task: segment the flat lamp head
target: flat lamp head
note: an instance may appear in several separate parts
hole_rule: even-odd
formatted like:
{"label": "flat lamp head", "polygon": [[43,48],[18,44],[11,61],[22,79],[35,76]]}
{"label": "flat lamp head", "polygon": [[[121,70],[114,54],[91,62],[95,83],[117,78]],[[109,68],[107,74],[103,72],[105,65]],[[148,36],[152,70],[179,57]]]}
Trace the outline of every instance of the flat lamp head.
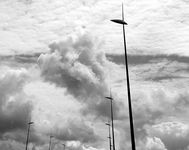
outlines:
{"label": "flat lamp head", "polygon": [[116,23],[124,25],[128,25],[124,20],[116,19],[112,19],[111,21]]}
{"label": "flat lamp head", "polygon": [[109,126],[111,125],[108,123],[104,123]]}
{"label": "flat lamp head", "polygon": [[33,124],[35,122],[30,122],[27,124]]}
{"label": "flat lamp head", "polygon": [[113,100],[113,98],[111,97],[104,97],[111,100]]}

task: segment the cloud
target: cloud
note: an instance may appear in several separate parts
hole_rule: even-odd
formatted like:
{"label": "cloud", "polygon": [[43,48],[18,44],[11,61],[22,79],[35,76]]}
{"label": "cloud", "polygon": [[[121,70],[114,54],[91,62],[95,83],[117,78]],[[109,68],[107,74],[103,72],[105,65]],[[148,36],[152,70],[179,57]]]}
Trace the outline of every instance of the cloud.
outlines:
{"label": "cloud", "polygon": [[[1,14],[1,24],[0,29],[1,41],[0,46],[3,54],[16,54],[15,58],[11,58],[15,64],[20,63],[27,69],[29,63],[34,64],[37,56],[28,55],[28,52],[34,53],[43,51],[48,52],[40,56],[39,62],[42,69],[42,77],[47,81],[67,90],[67,95],[72,94],[79,102],[84,107],[78,115],[88,115],[103,116],[103,118],[109,117],[108,101],[104,100],[104,96],[107,96],[107,87],[104,81],[107,77],[107,72],[103,73],[106,66],[106,60],[104,54],[93,52],[99,49],[103,49],[107,52],[116,53],[123,53],[121,28],[108,22],[110,19],[120,17],[121,1],[114,0],[110,1],[105,0],[99,1],[78,1],[74,2],[57,0],[46,2],[45,0],[35,1],[27,5],[24,1],[14,1],[9,0],[0,2]],[[186,119],[187,109],[188,104],[187,97],[187,93],[181,94],[174,94],[172,93],[183,92],[181,88],[186,88],[188,72],[188,63],[187,58],[179,55],[188,55],[187,49],[188,45],[188,14],[188,4],[185,0],[168,1],[162,0],[142,1],[133,1],[129,0],[125,3],[126,17],[129,26],[127,26],[128,52],[139,55],[131,58],[130,62],[133,66],[137,64],[137,67],[131,67],[131,81],[132,97],[135,123],[137,138],[146,135],[144,127],[145,123],[151,125],[164,120],[171,120],[171,116],[178,119]],[[21,109],[22,115],[27,113],[30,118],[30,110],[26,111],[22,108],[33,109],[32,105],[24,101],[29,98],[21,91],[22,95],[18,95],[20,86],[13,85],[13,89],[10,88],[10,96],[5,96],[10,102],[5,101],[6,105],[5,109],[9,108],[18,115],[19,113],[13,108],[17,107]],[[77,39],[54,43],[48,48],[48,43],[59,40],[70,35],[74,37],[76,33],[86,31],[92,31],[107,42],[99,48],[95,40],[91,42],[84,36]],[[120,97],[114,99],[121,99],[122,96],[126,98],[125,85],[125,81],[122,76],[124,67],[121,66],[110,69],[115,75],[112,80],[119,79],[119,83],[113,82],[113,87]],[[124,106],[116,101],[115,108],[115,118],[123,118],[119,111]],[[21,129],[16,130],[18,131],[6,132],[6,137],[14,137]],[[156,139],[150,139],[149,145],[161,145],[161,142]],[[135,98],[135,90],[140,88],[144,95],[138,97],[140,98]],[[44,114],[48,114],[50,108],[54,111],[50,106],[42,109]],[[92,129],[86,124],[79,124],[87,128],[87,133],[91,133]],[[162,91],[152,91],[158,89],[160,81],[163,85]],[[48,94],[49,99],[54,98],[49,90]],[[66,135],[71,139],[73,136],[65,131]],[[21,125],[17,124],[15,128],[25,128]],[[52,121],[48,115],[46,123]],[[17,81],[17,78],[13,78],[10,82]],[[75,131],[77,128],[72,125],[71,128]],[[20,102],[20,97],[24,97],[22,102]],[[121,65],[123,61],[118,59]],[[145,54],[144,58],[139,56]],[[168,54],[179,54],[174,56]],[[25,55],[18,55],[23,52]],[[157,62],[161,59],[164,62]],[[49,101],[44,100],[43,104]],[[27,119],[27,115],[22,117]],[[125,135],[125,130],[121,130]],[[161,55],[156,57],[157,53]],[[177,87],[175,90],[171,87]],[[48,103],[54,103],[54,100]],[[5,130],[9,131],[10,127]],[[81,131],[80,135],[84,134]]]}
{"label": "cloud", "polygon": [[[40,52],[44,50],[48,50],[48,43],[62,38],[68,35],[72,35],[87,29],[94,24],[95,20],[91,16],[95,16],[97,12],[99,13],[98,9],[93,11],[90,10],[92,6],[96,5],[97,1],[96,0],[88,2],[89,1],[75,1],[70,3],[70,1],[62,1],[60,0],[48,2],[41,0],[43,1],[19,1],[15,0],[13,1],[7,0],[9,1],[2,1],[0,5],[1,10],[2,26],[0,27],[1,39],[0,47],[3,49],[0,54],[14,54],[15,52],[20,54],[25,53]],[[64,20],[64,22],[61,21]]]}
{"label": "cloud", "polygon": [[[64,148],[65,147],[61,144],[66,144],[66,147],[65,148],[69,150],[106,150],[103,148],[96,148],[90,145],[81,143],[80,141],[71,141],[63,142],[56,139],[52,139],[51,148],[53,150],[59,150]],[[34,145],[30,144],[32,145],[29,145],[30,149],[35,150],[45,150],[49,148],[49,144],[45,143],[47,144],[39,146]]]}
{"label": "cloud", "polygon": [[[151,126],[155,125],[159,123],[167,121],[174,122],[180,122],[184,121],[187,126],[188,115],[187,117],[188,111],[188,93],[187,91],[182,89],[178,89],[178,87],[167,86],[161,85],[153,85],[153,86],[144,84],[141,89],[141,87],[133,92],[132,97],[133,114],[135,131],[136,145],[140,148],[143,146],[139,144],[141,140],[143,144],[147,142],[143,140],[150,136],[151,138],[155,137],[159,138],[168,150],[172,148],[168,148],[163,139],[155,134],[149,134],[148,130],[150,130]],[[118,145],[119,149],[123,149],[126,147],[130,146],[130,128],[128,120],[120,120],[120,121],[116,123],[116,129],[117,129],[119,133],[116,137]],[[178,141],[184,139],[180,136],[178,136]],[[175,142],[170,140],[170,145]],[[178,144],[183,146],[182,142]],[[124,141],[128,141],[127,143]]]}
{"label": "cloud", "polygon": [[28,76],[26,70],[22,69],[23,70],[15,70],[9,71],[1,76],[0,81],[0,98],[0,105],[1,103],[0,112],[0,119],[1,123],[0,128],[0,132],[3,133],[10,130],[19,129],[24,129],[26,126],[27,121],[31,116],[32,106],[31,102],[27,101],[26,98],[28,98],[24,94],[22,90]]}
{"label": "cloud", "polygon": [[145,147],[146,147],[147,150],[167,150],[165,147],[165,146],[161,140],[159,138],[155,137],[152,138],[148,137],[146,143]]}
{"label": "cloud", "polygon": [[26,69],[31,68],[35,66],[36,63],[37,65],[37,60],[39,56],[42,53],[34,53],[32,54],[28,54],[12,55],[0,56],[0,67],[5,66],[9,66],[11,68],[15,68],[17,69],[24,68]]}
{"label": "cloud", "polygon": [[[182,80],[187,80],[189,71],[188,66],[189,62],[187,56],[171,55],[165,55],[161,54],[163,55],[128,55],[129,67],[131,72],[133,73],[132,76],[135,75],[134,79],[150,81],[157,82],[161,82],[171,80],[171,81]],[[125,65],[124,59],[124,55],[115,55],[107,54],[107,58],[111,61],[121,66]],[[119,81],[120,80],[116,81],[119,82]]]}
{"label": "cloud", "polygon": [[[152,124],[157,121],[165,118],[167,119],[170,117],[175,115],[175,118],[179,116],[183,118],[187,117],[186,116],[188,104],[188,96],[189,98],[188,92],[184,92],[183,90],[179,91],[176,89],[171,89],[169,90],[162,87],[157,89],[157,87],[156,86],[156,90],[148,90],[148,94],[144,93],[141,91],[133,97],[133,104],[134,112],[135,124],[142,125],[139,123],[146,124],[144,123]],[[171,92],[176,91],[173,93]]]}
{"label": "cloud", "polygon": [[[184,63],[189,64],[189,61],[187,56],[181,56],[173,54],[171,55],[160,54],[156,55],[154,54],[153,56],[152,54],[146,55],[141,55],[137,54],[133,55],[129,54],[128,57],[128,63],[131,65],[138,65],[147,64],[159,61],[165,60],[165,59],[172,62],[176,61],[176,62],[180,63]],[[107,58],[111,61],[115,62],[117,64],[125,64],[125,55],[106,54]]]}
{"label": "cloud", "polygon": [[77,97],[82,96],[82,97],[93,96],[96,94],[101,95],[106,90],[106,86],[104,80],[105,77],[103,71],[103,66],[105,62],[103,53],[96,54],[94,51],[98,51],[97,47],[94,46],[93,43],[88,36],[84,35],[75,42],[70,39],[67,41],[59,43],[55,43],[50,45],[51,50],[51,54],[42,54],[39,58],[39,65],[41,69],[42,73],[46,80],[53,81],[57,86],[67,87],[69,93],[70,93]]}
{"label": "cloud", "polygon": [[148,130],[148,133],[153,136],[155,136],[161,139],[161,140],[164,144],[168,150],[174,150],[183,149],[181,150],[187,149],[189,140],[188,141],[189,135],[189,129],[188,124],[183,123],[179,122],[162,122],[162,123],[154,125]]}
{"label": "cloud", "polygon": [[8,140],[6,141],[0,141],[0,149],[3,150],[19,150],[24,149],[24,145],[20,143],[13,140]]}
{"label": "cloud", "polygon": [[[105,116],[107,121],[107,118],[111,119],[110,118],[110,110],[111,112],[110,107],[110,101],[104,98],[105,99],[98,102],[91,104],[84,108],[84,110],[82,112],[83,115],[87,115],[89,113],[94,114],[98,117],[96,118],[102,118],[102,120]],[[113,105],[113,110],[114,120],[120,120],[125,119],[127,115],[125,115],[122,111],[124,108],[124,106],[122,102],[118,101],[115,100],[117,100],[116,98],[118,97],[112,97],[114,98]],[[95,112],[93,111],[96,110]]]}
{"label": "cloud", "polygon": [[[30,77],[29,73],[26,69],[22,68],[18,69],[11,69],[7,67],[5,67],[0,69],[1,74],[0,79],[0,123],[1,121],[0,128],[0,138],[8,141],[9,140],[14,140],[18,142],[25,143],[28,122],[32,119],[32,113],[34,106],[34,104],[30,96],[27,95],[24,90],[25,85],[31,80]],[[30,139],[31,142],[35,142],[37,144],[41,144],[44,142],[42,137],[34,132],[34,133],[31,134]],[[32,131],[36,128],[31,128]]]}
{"label": "cloud", "polygon": [[[98,116],[109,116],[109,109],[105,108],[109,101],[105,100],[105,96],[107,96],[108,90],[105,76],[107,61],[104,54],[100,50],[100,45],[96,39],[89,36],[89,35],[85,34],[80,36],[74,40],[70,38],[66,41],[61,42],[57,43],[54,43],[49,46],[51,49],[50,53],[40,55],[38,62],[41,72],[42,78],[43,76],[45,80],[55,84],[60,87],[65,88],[67,92],[75,97],[87,107],[83,111],[84,114],[90,113],[90,114],[94,113]],[[119,116],[118,109],[118,104],[115,104],[115,112],[117,116]]]}
{"label": "cloud", "polygon": [[[66,142],[66,149],[71,150],[105,150],[103,149],[97,148],[84,144],[80,143],[82,142],[76,141],[68,141],[70,142]],[[58,143],[54,145],[53,148],[54,150],[58,150],[63,148],[63,145],[60,143]]]}
{"label": "cloud", "polygon": [[76,119],[72,120],[71,119],[67,121],[67,125],[63,127],[57,124],[54,128],[55,129],[54,133],[56,138],[60,139],[58,140],[69,141],[80,141],[82,143],[91,143],[91,144],[96,142],[100,140],[100,137],[96,135],[93,129],[83,121],[81,120]]}
{"label": "cloud", "polygon": [[[84,0],[71,2],[58,0],[49,2],[43,1],[32,1],[32,3],[27,2],[6,0],[1,2],[1,12],[2,24],[0,29],[1,41],[0,46],[2,50],[1,54],[13,54],[14,52],[21,53],[39,52],[47,50],[47,46],[50,41],[55,41],[63,37],[77,34],[79,32],[83,32],[87,31],[95,33],[99,37],[105,38],[106,43],[103,47],[108,53],[121,54],[123,53],[122,39],[121,27],[111,23],[109,20],[113,18],[121,18],[121,5],[122,1],[115,0],[107,1],[109,0],[93,1],[88,2]],[[145,0],[135,1],[127,0],[124,4],[126,13],[125,18],[128,23],[127,30],[128,47],[129,53],[142,54],[169,54],[188,55],[187,49],[188,45],[188,2],[181,0],[171,1],[159,0],[153,0],[146,2]],[[178,32],[174,32],[176,28]]]}
{"label": "cloud", "polygon": [[[187,117],[188,111],[188,94],[187,90],[182,89],[177,86],[166,84],[167,86],[158,84],[151,86],[146,84],[141,87],[133,92],[132,97],[134,123],[135,131],[136,144],[139,148],[146,147],[143,149],[147,149],[145,144],[149,143],[147,139],[150,136],[149,145],[149,149],[154,147],[150,145],[157,145],[154,143],[159,143],[159,148],[165,149],[171,150],[182,149],[186,149],[188,146],[188,116]],[[126,145],[122,143],[125,141],[130,141],[130,135],[129,124],[126,124],[124,120],[117,125],[118,130],[122,131],[122,134],[119,134],[123,140],[119,145],[122,150]],[[140,140],[144,145],[140,145]],[[161,140],[154,139],[154,137],[159,139]],[[121,126],[122,122],[125,124]],[[128,142],[127,145],[131,145]],[[143,140],[146,138],[146,141]],[[163,144],[165,147],[163,148]]]}
{"label": "cloud", "polygon": [[[130,72],[131,86],[132,97],[133,111],[134,123],[136,139],[136,145],[140,147],[138,142],[145,138],[149,136],[146,130],[152,126],[159,123],[167,121],[174,122],[174,121],[183,122],[187,124],[188,116],[188,94],[187,90],[188,84],[188,64],[187,57],[183,57],[176,55],[149,55],[145,56],[133,55],[129,55],[131,64],[129,68]],[[115,92],[119,93],[120,97],[126,97],[127,93],[124,91],[126,82],[124,79],[125,77],[120,76],[120,72],[114,79]],[[123,135],[119,134],[124,140],[119,144],[120,148],[123,149],[130,144],[130,135],[129,124],[125,124],[125,127],[119,125],[124,122],[122,122],[118,124],[119,130],[123,132]],[[108,59],[113,62],[117,62],[122,74],[125,68],[123,65],[124,57],[119,57],[111,60],[112,56]],[[162,139],[156,135],[152,135],[152,138],[155,137],[160,139],[165,146],[165,148],[169,149]],[[182,140],[179,136],[177,141]],[[122,143],[126,141],[129,141],[128,143]],[[181,143],[178,145],[185,145]],[[121,58],[121,63],[119,62]],[[174,143],[174,139],[172,142]]]}
{"label": "cloud", "polygon": [[80,141],[83,143],[94,143],[99,142],[100,139],[97,134],[95,128],[91,125],[90,120],[94,118],[87,117],[82,115],[80,109],[81,109],[83,105],[72,96],[67,93],[66,90],[61,87],[57,87],[53,84],[51,84],[48,82],[36,81],[38,82],[32,83],[26,88],[30,90],[26,92],[32,94],[32,96],[34,92],[36,94],[34,95],[37,99],[37,103],[35,103],[35,106],[32,115],[33,121],[35,122],[34,126],[36,134],[37,133],[38,133],[42,134],[44,138],[43,138],[46,143],[48,143],[48,138],[50,134],[54,135],[55,139],[59,141],[64,141],[64,142],[73,140]]}
{"label": "cloud", "polygon": [[[66,106],[63,110],[67,109],[67,103],[69,104],[73,98],[82,105],[79,105],[80,112],[77,113],[77,117],[69,115],[69,118],[65,117],[70,111],[65,111],[65,112],[60,119],[63,119],[62,124],[57,120],[50,119],[51,113],[46,120],[50,120],[53,122],[57,122],[52,128],[55,135],[59,140],[63,140],[68,141],[72,140],[79,141],[83,143],[89,143],[96,147],[100,145],[104,145],[103,139],[104,131],[97,130],[96,128],[101,128],[102,129],[106,127],[103,122],[106,122],[110,116],[110,101],[104,98],[109,95],[107,83],[107,76],[105,77],[107,73],[107,68],[110,68],[111,63],[107,61],[105,55],[101,52],[101,48],[98,42],[95,38],[85,34],[86,35],[82,35],[75,39],[68,39],[64,41],[56,43],[50,44],[50,49],[49,53],[44,54],[40,55],[38,61],[39,67],[41,71],[41,76],[46,84],[51,84],[51,86],[55,86],[56,89],[62,90],[63,95],[68,95],[61,98],[62,105]],[[114,96],[114,120],[125,120],[127,115],[121,110],[124,110],[124,104],[122,103],[117,95],[113,94]],[[99,124],[98,127],[96,125],[92,126],[88,122],[97,122],[93,124]],[[75,102],[72,104],[74,108],[77,104]],[[70,121],[72,117],[76,121]],[[67,96],[71,95],[72,99]],[[56,104],[55,100],[52,101]],[[54,109],[53,113],[56,113]]]}

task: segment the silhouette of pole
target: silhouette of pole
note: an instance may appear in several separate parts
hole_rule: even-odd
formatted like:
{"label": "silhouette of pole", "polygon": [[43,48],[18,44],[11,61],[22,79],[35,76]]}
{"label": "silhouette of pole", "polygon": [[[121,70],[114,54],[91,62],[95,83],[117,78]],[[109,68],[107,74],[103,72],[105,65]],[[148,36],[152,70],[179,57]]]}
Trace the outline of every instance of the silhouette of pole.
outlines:
{"label": "silhouette of pole", "polygon": [[64,146],[64,149],[62,150],[65,150],[65,145],[66,146],[65,144],[61,144]]}
{"label": "silhouette of pole", "polygon": [[25,150],[27,150],[29,140],[30,130],[30,125],[34,123],[33,122],[29,122],[28,125],[27,137],[26,141],[26,145]]}
{"label": "silhouette of pole", "polygon": [[113,150],[115,150],[115,143],[114,132],[114,128],[113,115],[113,98],[111,96],[110,94],[110,97],[104,97],[110,100],[111,104],[111,118],[112,128],[112,132],[113,146]]}
{"label": "silhouette of pole", "polygon": [[104,123],[108,126],[109,130],[109,138],[108,136],[109,140],[109,146],[110,150],[111,150],[111,145],[112,147],[111,142],[111,126],[109,121],[108,123]]}
{"label": "silhouette of pole", "polygon": [[51,140],[54,136],[51,135],[49,139],[49,150],[51,150]]}
{"label": "silhouette of pole", "polygon": [[123,36],[124,42],[125,58],[126,73],[127,85],[128,101],[129,112],[130,124],[130,128],[131,140],[132,150],[133,150],[137,149],[135,147],[135,142],[134,127],[133,121],[132,108],[131,100],[130,85],[129,78],[128,63],[127,53],[126,46],[126,42],[125,29],[125,25],[127,25],[127,24],[124,20],[123,3],[122,6],[122,20],[116,19],[110,21],[112,21],[119,24],[122,24],[123,28]]}

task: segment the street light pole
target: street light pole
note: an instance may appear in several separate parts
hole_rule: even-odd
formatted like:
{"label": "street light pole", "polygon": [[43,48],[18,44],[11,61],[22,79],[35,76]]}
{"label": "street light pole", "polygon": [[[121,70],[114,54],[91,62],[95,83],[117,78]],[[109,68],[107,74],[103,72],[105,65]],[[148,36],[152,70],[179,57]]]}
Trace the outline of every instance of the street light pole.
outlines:
{"label": "street light pole", "polygon": [[113,115],[113,99],[110,94],[110,97],[104,97],[107,98],[109,101],[110,99],[111,105],[111,118],[112,128],[112,132],[113,146],[113,150],[115,150],[115,143],[114,132],[114,128]]}
{"label": "street light pole", "polygon": [[125,29],[125,25],[127,25],[127,24],[124,20],[123,3],[122,5],[122,20],[116,19],[110,21],[112,21],[119,24],[122,24],[123,28],[123,36],[124,42],[125,58],[126,74],[127,81],[127,85],[128,101],[129,112],[130,124],[130,128],[131,140],[132,150],[133,150],[137,149],[135,147],[135,142],[134,127],[133,121],[132,108],[131,100],[130,85],[129,78],[128,63],[127,53],[126,46],[126,42]]}
{"label": "street light pole", "polygon": [[25,150],[27,150],[29,140],[30,130],[30,125],[34,123],[35,122],[29,122],[28,125],[27,137],[26,141],[26,145]]}
{"label": "street light pole", "polygon": [[111,126],[109,121],[108,123],[104,123],[108,126],[109,130],[109,138],[108,136],[109,140],[109,146],[110,150],[111,150],[111,145],[112,147],[111,142],[111,128],[110,130]]}
{"label": "street light pole", "polygon": [[49,150],[51,150],[51,140],[54,136],[51,135],[49,141]]}
{"label": "street light pole", "polygon": [[64,149],[62,150],[65,150],[65,145],[66,146],[65,144],[61,144],[64,146]]}

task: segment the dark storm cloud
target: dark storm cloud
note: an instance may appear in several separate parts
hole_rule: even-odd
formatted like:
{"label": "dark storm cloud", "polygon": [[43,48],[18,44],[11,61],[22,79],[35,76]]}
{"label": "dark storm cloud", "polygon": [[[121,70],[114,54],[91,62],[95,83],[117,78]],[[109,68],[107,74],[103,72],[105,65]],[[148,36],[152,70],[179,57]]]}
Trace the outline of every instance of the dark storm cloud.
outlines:
{"label": "dark storm cloud", "polygon": [[[98,42],[94,41],[91,37],[87,35],[83,35],[76,40],[69,39],[66,41],[51,44],[50,46],[51,52],[49,53],[40,55],[38,62],[41,70],[41,74],[46,81],[54,83],[58,86],[66,88],[68,93],[73,95],[75,97],[86,106],[83,110],[84,114],[89,114],[94,113],[98,116],[103,116],[108,115],[108,109],[104,107],[107,103],[104,98],[108,92],[108,89],[105,81],[105,77],[106,59],[104,53],[99,52],[99,46]],[[118,116],[118,111],[115,111],[116,116]]]}
{"label": "dark storm cloud", "polygon": [[[153,63],[155,60],[155,62],[160,61],[165,59],[169,61],[174,61],[182,63],[186,63],[189,64],[189,57],[185,56],[173,55],[165,55],[161,54],[163,55],[128,55],[128,63],[131,65],[139,65]],[[108,54],[106,55],[109,60],[114,62],[118,64],[125,64],[125,60],[124,55],[114,55]]]}
{"label": "dark storm cloud", "polygon": [[[169,80],[177,80],[188,79],[187,75],[189,72],[189,57],[185,56],[171,55],[129,55],[128,58],[129,63],[131,66],[132,72],[136,74],[138,78],[146,81],[161,82]],[[118,64],[124,64],[124,56],[122,55],[107,55],[107,59],[108,58]]]}
{"label": "dark storm cloud", "polygon": [[[19,73],[15,72],[11,72],[4,75],[5,76],[0,79],[0,123],[1,121],[0,128],[0,133],[4,133],[11,130],[22,129],[23,129],[26,127],[27,121],[30,117],[31,118],[32,105],[30,102],[24,101],[24,97],[25,99],[26,97],[22,91],[23,86],[27,78],[27,75],[24,71]],[[12,102],[11,99],[11,98],[13,98]]]}
{"label": "dark storm cloud", "polygon": [[[25,143],[26,137],[27,128],[28,123],[32,117],[33,105],[30,98],[24,93],[23,88],[26,83],[29,79],[29,77],[28,73],[25,69],[15,70],[10,70],[8,69],[6,73],[2,74],[0,78],[0,139],[9,140],[13,140],[18,141],[21,143]],[[37,135],[35,132],[31,134],[30,141],[39,144],[43,144],[44,141],[42,139],[40,135]],[[33,128],[30,129],[33,130]]]}
{"label": "dark storm cloud", "polygon": [[181,79],[188,79],[188,77],[179,76],[169,75],[161,75],[163,76],[158,76],[145,78],[145,80],[150,80],[156,82],[163,81],[164,80],[168,80]]}
{"label": "dark storm cloud", "polygon": [[50,54],[44,54],[39,57],[39,65],[41,69],[43,78],[44,76],[47,81],[53,81],[58,86],[66,87],[70,93],[77,97],[85,97],[90,96],[101,95],[106,89],[105,83],[104,81],[103,66],[105,62],[104,58],[102,53],[98,54],[93,53],[93,46],[94,48],[93,42],[86,36],[79,38],[75,43],[71,40],[66,41],[58,43],[54,43],[50,45],[51,50],[52,50]]}
{"label": "dark storm cloud", "polygon": [[14,55],[14,58],[16,62],[21,63],[36,63],[38,58],[42,53],[34,53],[32,54],[26,54]]}
{"label": "dark storm cloud", "polygon": [[1,64],[4,64],[14,67],[18,66],[27,67],[27,65],[29,65],[36,64],[37,62],[38,57],[43,53],[34,53],[32,54],[22,54],[10,55],[2,56],[1,54],[0,59]]}
{"label": "dark storm cloud", "polygon": [[176,61],[171,62],[166,60],[165,61],[148,64],[142,67],[143,66],[137,67],[140,69],[136,69],[136,70],[141,73],[138,73],[139,76],[137,77],[142,77],[144,81],[162,82],[166,80],[167,81],[173,81],[178,80],[176,81],[183,80],[187,80],[188,78],[189,68],[188,64],[184,63],[174,62]]}
{"label": "dark storm cloud", "polygon": [[8,106],[6,106],[6,107],[7,111],[4,111],[4,108],[5,106],[1,107],[0,112],[0,123],[1,121],[0,128],[0,133],[4,133],[9,131],[13,131],[16,130],[21,129],[25,130],[27,127],[27,122],[30,117],[31,119],[31,115],[32,105],[30,102],[23,103],[19,103],[19,100],[15,102],[9,102]]}

